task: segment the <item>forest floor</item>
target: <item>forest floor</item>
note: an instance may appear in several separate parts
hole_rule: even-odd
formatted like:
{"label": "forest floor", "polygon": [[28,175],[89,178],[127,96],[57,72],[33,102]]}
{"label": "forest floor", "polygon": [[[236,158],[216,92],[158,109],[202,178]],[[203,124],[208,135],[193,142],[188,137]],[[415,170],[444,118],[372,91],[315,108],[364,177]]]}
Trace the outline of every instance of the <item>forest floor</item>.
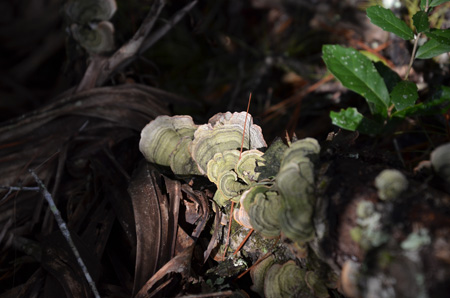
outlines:
{"label": "forest floor", "polygon": [[[450,112],[407,118],[376,136],[341,130],[331,124],[330,113],[350,106],[368,114],[368,106],[363,98],[343,87],[328,71],[322,59],[322,45],[337,44],[368,52],[381,59],[402,77],[406,73],[413,45],[371,24],[364,10],[377,1],[290,1],[268,0],[230,1],[172,1],[158,8],[159,1],[117,1],[117,10],[110,20],[114,27],[114,48],[106,53],[88,54],[70,34],[74,28],[60,1],[19,0],[0,3],[0,252],[0,297],[92,297],[92,287],[60,231],[37,180],[28,171],[33,171],[48,189],[102,297],[202,297],[257,296],[263,290],[255,288],[249,274],[241,275],[259,259],[272,254],[279,264],[290,260],[304,271],[305,289],[298,297],[382,297],[445,297],[450,290],[450,185],[434,174],[429,165],[430,155],[435,148],[450,141]],[[285,237],[270,240],[253,233],[237,257],[232,254],[249,230],[233,222],[229,253],[224,254],[230,210],[228,205],[218,213],[212,202],[215,186],[204,177],[177,177],[168,168],[147,163],[139,150],[140,132],[146,124],[160,115],[190,115],[196,124],[203,124],[218,113],[247,111],[250,93],[252,99],[249,110],[255,124],[260,126],[268,146],[279,137],[286,143],[296,139],[315,138],[322,148],[316,167],[316,203],[314,215],[316,238],[300,247]],[[438,59],[416,60],[409,78],[419,86],[419,101],[426,101],[438,85],[450,83],[448,54]],[[409,180],[409,187],[398,202],[382,204],[373,181],[383,169],[397,169]],[[387,238],[378,244],[357,242],[354,230],[359,224],[357,210],[361,202],[370,202],[377,217],[375,237]],[[115,50],[126,44],[137,45],[142,37],[147,49],[133,52],[129,60]],[[448,3],[441,6],[442,28],[450,28],[450,7]],[[404,5],[395,12],[407,21],[412,17],[406,7],[418,1],[400,1]],[[417,237],[418,249],[406,251],[402,245],[410,237]],[[158,11],[158,17],[153,17],[148,11]]]}

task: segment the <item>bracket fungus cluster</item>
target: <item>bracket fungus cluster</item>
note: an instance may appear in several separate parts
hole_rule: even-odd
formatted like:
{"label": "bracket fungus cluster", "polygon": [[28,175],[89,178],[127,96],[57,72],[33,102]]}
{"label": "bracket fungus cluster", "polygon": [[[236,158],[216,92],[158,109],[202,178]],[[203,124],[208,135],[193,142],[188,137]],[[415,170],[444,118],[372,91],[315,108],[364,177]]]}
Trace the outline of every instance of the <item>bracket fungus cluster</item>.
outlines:
{"label": "bracket fungus cluster", "polygon": [[313,271],[308,271],[299,267],[293,260],[288,261],[282,264],[276,262],[274,256],[270,256],[251,269],[250,273],[253,283],[252,290],[258,293],[260,296],[269,298],[284,297],[329,297],[328,291],[324,281],[319,278]]}
{"label": "bracket fungus cluster", "polygon": [[114,48],[114,27],[110,20],[114,14],[117,8],[115,0],[70,0],[65,6],[65,11],[69,21],[71,22],[70,29],[75,40],[87,51],[92,54],[99,54],[110,51]]}
{"label": "bracket fungus cluster", "polygon": [[[236,221],[246,228],[252,228],[265,238],[275,238],[282,234],[301,247],[316,236],[313,221],[315,205],[315,168],[314,163],[318,158],[321,149],[316,139],[308,138],[290,143],[289,146],[278,140],[265,150],[267,146],[260,127],[253,124],[251,115],[245,121],[246,113],[232,113],[228,112],[215,115],[205,125],[195,125],[190,116],[160,116],[148,124],[141,132],[140,149],[147,161],[164,166],[170,167],[173,173],[180,176],[201,175],[205,176],[218,187],[213,199],[221,207],[233,202],[238,204],[233,214]],[[306,281],[305,272],[292,261],[283,265],[277,264],[267,272],[269,288],[264,291],[268,297],[279,297],[292,294],[298,290],[297,279],[299,275],[306,288],[318,285],[309,273]],[[242,143],[244,151],[239,151]]]}
{"label": "bracket fungus cluster", "polygon": [[[183,176],[196,175],[204,175],[218,187],[214,199],[219,206],[223,206],[232,201],[239,204],[233,215],[240,224],[248,228],[253,228],[266,238],[275,238],[282,232],[285,236],[295,242],[302,244],[314,238],[313,214],[315,205],[314,182],[314,162],[318,157],[321,148],[315,139],[308,138],[294,142],[288,147],[278,140],[264,154],[262,150],[267,146],[260,127],[253,123],[250,114],[245,122],[246,112],[234,113],[218,113],[203,125],[195,125],[190,116],[160,116],[148,124],[141,132],[140,150],[149,162],[170,167],[174,174]],[[241,142],[245,151],[240,154]],[[242,143],[244,131],[245,135]]]}

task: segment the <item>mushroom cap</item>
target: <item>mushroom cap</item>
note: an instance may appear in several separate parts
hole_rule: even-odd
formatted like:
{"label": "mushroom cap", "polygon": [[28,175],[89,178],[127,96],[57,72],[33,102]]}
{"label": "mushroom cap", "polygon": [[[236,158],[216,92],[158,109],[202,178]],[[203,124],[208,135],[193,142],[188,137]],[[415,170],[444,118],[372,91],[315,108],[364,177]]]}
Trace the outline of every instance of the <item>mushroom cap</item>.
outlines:
{"label": "mushroom cap", "polygon": [[78,41],[83,48],[90,53],[98,54],[110,51],[114,49],[114,28],[113,24],[108,21],[103,21],[93,26],[81,26],[76,24],[72,24],[70,28],[72,32],[74,39]]}
{"label": "mushroom cap", "polygon": [[141,137],[139,145],[139,149],[146,159],[147,161],[165,166],[170,166],[172,153],[176,150],[180,142],[183,142],[183,137],[187,137],[192,138],[197,127],[190,116],[176,116],[172,117],[164,115],[165,116],[159,116],[145,126],[141,133]]}
{"label": "mushroom cap", "polygon": [[207,163],[207,173],[208,179],[212,182],[217,184],[219,176],[223,173],[234,169],[239,159],[239,150],[226,150],[228,151],[220,152],[216,153],[211,160]]}
{"label": "mushroom cap", "polygon": [[242,180],[249,185],[257,181],[260,173],[256,171],[256,167],[264,165],[263,152],[256,149],[252,149],[242,153],[241,157],[235,165],[235,170],[238,175]]}
{"label": "mushroom cap", "polygon": [[[239,150],[241,146],[246,113],[245,112],[237,113],[226,112],[217,114],[210,118],[209,123],[204,125],[199,126],[194,135],[194,139],[190,147],[190,151],[193,158],[197,163],[200,171],[203,175],[207,173],[207,163],[213,158],[216,153],[223,152],[229,150]],[[267,146],[262,134],[261,128],[253,123],[252,117],[248,113],[243,148],[248,149],[253,149],[262,148]]]}
{"label": "mushroom cap", "polygon": [[268,270],[275,262],[275,258],[273,255],[269,255],[268,257],[255,266],[253,266],[250,270],[250,275],[253,282],[253,284],[251,287],[252,291],[256,292],[257,293],[262,297],[264,296],[264,282],[265,276]]}
{"label": "mushroom cap", "polygon": [[279,236],[280,232],[280,225],[279,216],[281,207],[280,203],[282,199],[278,193],[274,191],[267,190],[266,192],[260,192],[256,193],[251,204],[247,208],[250,219],[251,226],[263,236],[267,238],[274,238]]}
{"label": "mushroom cap", "polygon": [[282,265],[280,264],[275,264],[270,267],[267,271],[265,278],[264,285],[264,291],[265,297],[269,298],[276,297],[296,297],[302,292],[308,289],[304,280],[305,276],[305,271],[295,264],[294,260],[290,260]]}

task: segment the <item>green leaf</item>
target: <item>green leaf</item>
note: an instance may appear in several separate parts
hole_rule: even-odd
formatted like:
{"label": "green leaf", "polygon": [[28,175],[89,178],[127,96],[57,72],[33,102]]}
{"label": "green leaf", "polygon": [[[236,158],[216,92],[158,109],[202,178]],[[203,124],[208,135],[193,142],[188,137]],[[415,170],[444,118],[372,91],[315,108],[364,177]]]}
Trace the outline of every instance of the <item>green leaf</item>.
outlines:
{"label": "green leaf", "polygon": [[[448,0],[429,0],[429,7],[435,7],[439,5],[450,1]],[[421,0],[420,7],[423,10],[425,10],[426,0]]]}
{"label": "green leaf", "polygon": [[365,97],[373,114],[382,116],[383,118],[387,118],[387,109],[389,105],[390,99],[385,83],[369,59],[354,49],[350,48],[346,48],[336,45],[324,45],[322,49],[323,53],[323,59],[329,70],[345,87]]}
{"label": "green leaf", "polygon": [[445,53],[450,52],[450,45],[442,44],[435,40],[435,39],[431,39],[421,46],[419,48],[416,54],[416,59],[428,59],[439,55]]}
{"label": "green leaf", "polygon": [[378,72],[382,77],[386,85],[388,92],[391,93],[395,86],[402,80],[398,74],[382,62],[375,62],[374,65]]}
{"label": "green leaf", "polygon": [[420,4],[420,8],[421,10],[425,10],[426,2],[428,0],[421,0]]}
{"label": "green leaf", "polygon": [[358,112],[356,108],[350,107],[345,110],[343,109],[339,112],[330,111],[330,117],[332,120],[332,124],[351,131],[355,131],[361,122],[364,117],[361,113]]}
{"label": "green leaf", "polygon": [[332,123],[337,126],[347,130],[354,131],[356,130],[362,133],[369,134],[377,134],[381,131],[382,127],[380,124],[365,117],[361,113],[360,114],[356,108],[351,107],[346,109],[342,109],[338,112],[330,111],[330,118],[332,119]]}
{"label": "green leaf", "polygon": [[428,37],[435,39],[437,41],[442,44],[449,45],[450,45],[450,29],[431,29],[430,31],[425,33]]}
{"label": "green leaf", "polygon": [[413,106],[418,98],[418,93],[416,84],[410,81],[402,81],[396,85],[390,95],[391,97],[391,101],[394,105],[397,111],[399,111],[407,108]]}
{"label": "green leaf", "polygon": [[418,11],[413,17],[413,21],[414,25],[416,28],[417,32],[423,32],[429,29],[429,24],[428,15],[426,12],[422,11]]}
{"label": "green leaf", "polygon": [[433,95],[433,99],[429,101],[420,103],[400,111],[398,111],[392,114],[392,117],[396,117],[403,118],[407,116],[422,116],[442,114],[447,113],[450,109],[450,87],[445,86],[441,86],[441,88]]}
{"label": "green leaf", "polygon": [[446,2],[449,2],[449,0],[432,0],[430,4],[428,5],[431,7],[435,7]]}
{"label": "green leaf", "polygon": [[384,30],[395,34],[401,38],[405,40],[410,40],[414,38],[414,34],[412,30],[408,26],[405,22],[396,17],[391,10],[382,7],[378,5],[370,7],[366,10],[367,15],[370,19],[372,23],[380,27]]}

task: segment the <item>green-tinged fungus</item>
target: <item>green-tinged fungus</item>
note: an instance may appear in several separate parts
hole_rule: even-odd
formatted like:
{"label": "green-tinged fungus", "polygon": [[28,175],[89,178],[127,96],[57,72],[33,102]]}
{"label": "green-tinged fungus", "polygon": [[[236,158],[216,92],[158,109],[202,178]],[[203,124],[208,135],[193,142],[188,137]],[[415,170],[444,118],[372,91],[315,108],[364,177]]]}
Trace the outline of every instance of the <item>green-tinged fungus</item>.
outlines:
{"label": "green-tinged fungus", "polygon": [[170,166],[171,162],[171,155],[175,150],[180,142],[182,142],[182,137],[188,137],[192,138],[197,127],[190,116],[176,116],[172,117],[166,116],[158,116],[158,117],[145,126],[141,133],[141,137],[139,145],[139,148],[147,161],[165,166]]}
{"label": "green-tinged fungus", "polygon": [[224,173],[234,169],[239,159],[239,150],[227,150],[227,151],[216,153],[211,160],[207,163],[207,173],[208,179],[212,182],[217,184],[219,176]]}
{"label": "green-tinged fungus", "polygon": [[255,170],[256,167],[264,164],[264,159],[262,158],[263,152],[258,150],[254,149],[253,150],[249,150],[242,153],[241,157],[236,164],[235,169],[236,172],[243,181],[249,185],[253,183],[258,180],[259,174]]}
{"label": "green-tinged fungus", "polygon": [[250,274],[253,284],[251,287],[252,291],[256,292],[257,293],[262,297],[264,296],[264,282],[265,276],[269,268],[275,263],[275,259],[273,255],[270,255],[265,259],[255,266],[250,270]]}
{"label": "green-tinged fungus", "polygon": [[[226,112],[217,114],[210,119],[208,124],[199,126],[195,132],[194,139],[191,145],[190,151],[193,158],[197,163],[200,171],[203,175],[207,173],[207,163],[213,158],[216,153],[223,152],[229,150],[239,150],[241,146],[246,113],[245,112],[237,113]],[[262,148],[267,146],[264,140],[261,129],[259,126],[253,124],[251,115],[248,115],[243,146],[244,149],[255,149]]]}
{"label": "green-tinged fungus", "polygon": [[82,25],[72,24],[70,27],[74,38],[84,49],[90,53],[97,54],[108,52],[114,49],[114,28],[113,24],[107,21],[103,21],[92,25]]}
{"label": "green-tinged fungus", "polygon": [[292,297],[298,297],[299,295],[308,293],[311,294],[304,280],[305,276],[305,271],[295,264],[295,262],[291,260],[282,265],[280,264],[276,264],[269,268],[266,275],[264,285],[264,291],[265,297],[269,298]]}
{"label": "green-tinged fungus", "polygon": [[256,194],[253,201],[248,208],[251,226],[258,232],[263,236],[267,238],[273,238],[277,237],[280,233],[280,224],[279,220],[280,206],[281,196],[277,192],[273,191],[268,191],[262,192]]}

